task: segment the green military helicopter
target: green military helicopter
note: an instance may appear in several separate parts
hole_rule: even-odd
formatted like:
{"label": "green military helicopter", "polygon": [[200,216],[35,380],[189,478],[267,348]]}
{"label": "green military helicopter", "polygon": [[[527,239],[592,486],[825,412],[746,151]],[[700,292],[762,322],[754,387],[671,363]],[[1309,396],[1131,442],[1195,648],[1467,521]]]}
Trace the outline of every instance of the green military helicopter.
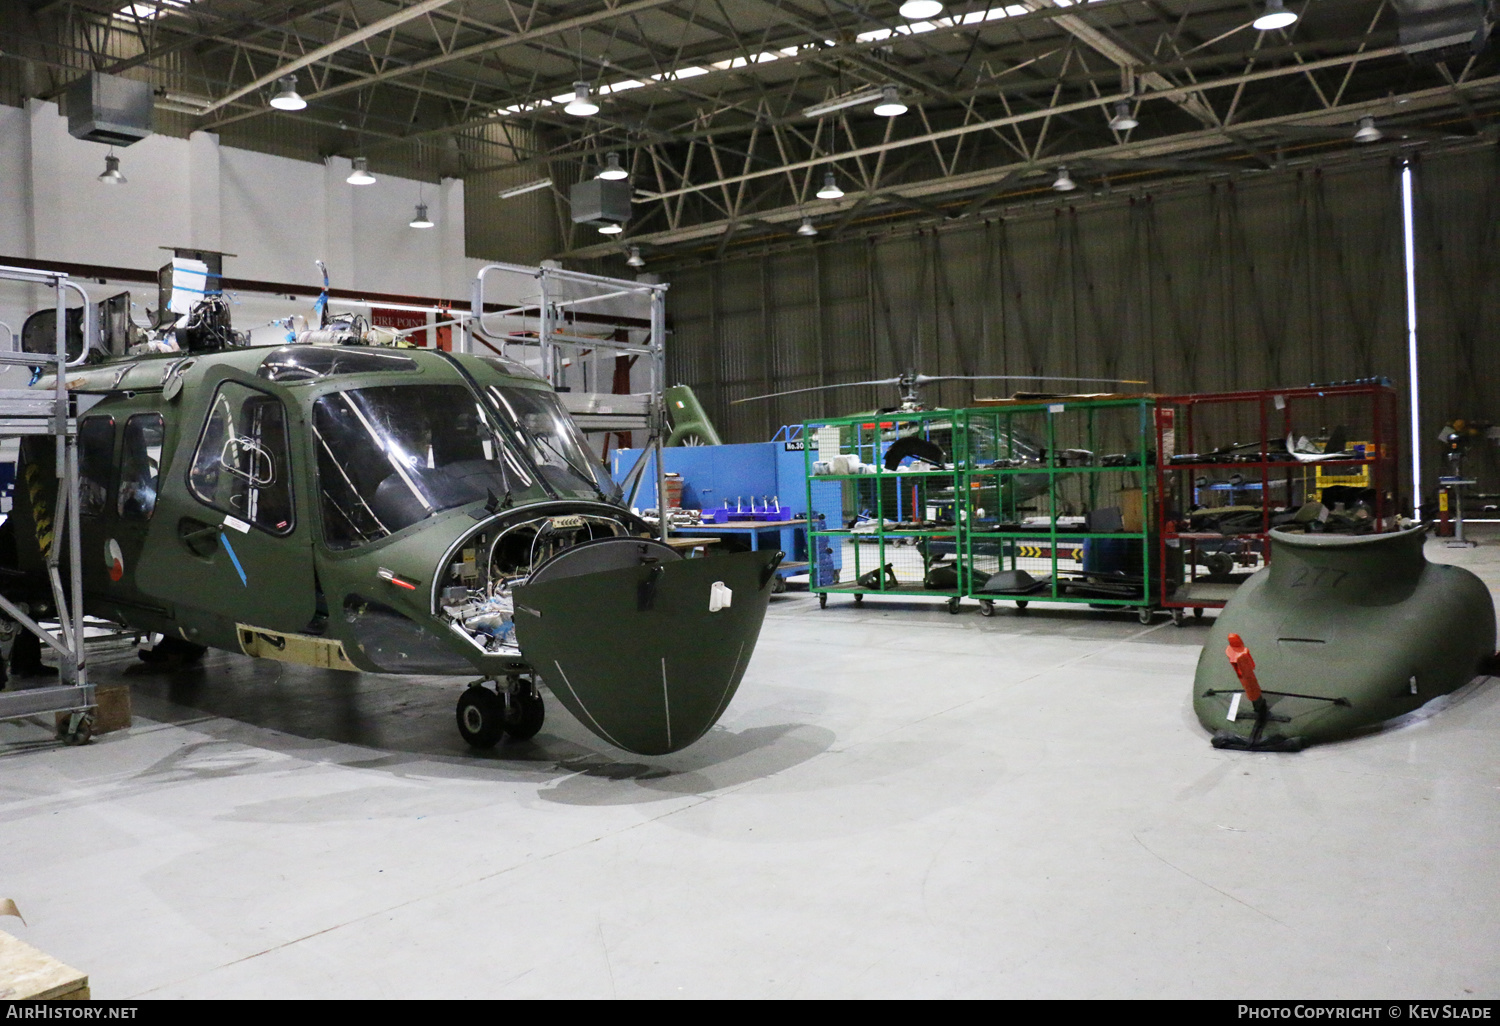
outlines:
{"label": "green military helicopter", "polygon": [[[594,461],[550,385],[521,364],[506,359],[370,344],[371,332],[355,318],[332,319],[320,300],[318,324],[278,346],[250,347],[231,327],[223,298],[207,296],[183,315],[159,314],[156,326],[82,362],[82,331],[72,331],[81,365],[66,372],[68,393],[97,400],[77,418],[84,611],[160,641],[143,658],[193,662],[209,647],[315,667],[376,673],[478,675],[458,699],[457,722],[463,740],[479,748],[536,735],[545,717],[539,681],[595,735],[628,752],[653,755],[679,750],[702,736],[720,717],[737,689],[759,636],[780,552],[749,552],[686,560],[626,506],[620,490]],[[58,508],[55,447],[45,438],[23,442],[14,510],[0,530],[0,593],[34,611],[51,602],[46,561]],[[56,312],[34,313],[22,335],[50,352]],[[38,374],[33,387],[56,389],[55,377]]]}

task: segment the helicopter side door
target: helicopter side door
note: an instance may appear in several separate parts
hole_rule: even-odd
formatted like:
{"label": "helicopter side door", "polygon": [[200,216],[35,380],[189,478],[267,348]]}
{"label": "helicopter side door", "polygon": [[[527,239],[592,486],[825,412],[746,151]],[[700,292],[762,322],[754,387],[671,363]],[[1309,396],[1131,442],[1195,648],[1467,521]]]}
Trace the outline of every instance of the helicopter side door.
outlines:
{"label": "helicopter side door", "polygon": [[316,610],[316,590],[311,547],[311,523],[298,511],[292,437],[302,423],[279,396],[259,386],[227,375],[204,379],[197,393],[210,396],[206,404],[183,408],[184,420],[171,470],[164,475],[137,577],[142,590],[175,603],[179,620],[189,624],[195,609],[212,615],[215,636],[222,637],[227,622],[289,633],[307,632]]}

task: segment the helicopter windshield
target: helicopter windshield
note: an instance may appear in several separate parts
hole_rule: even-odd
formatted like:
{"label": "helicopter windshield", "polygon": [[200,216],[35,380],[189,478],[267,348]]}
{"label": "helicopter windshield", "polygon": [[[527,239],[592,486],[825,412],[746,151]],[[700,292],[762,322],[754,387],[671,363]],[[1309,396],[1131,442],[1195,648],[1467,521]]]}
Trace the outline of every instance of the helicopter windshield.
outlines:
{"label": "helicopter windshield", "polygon": [[507,422],[513,426],[525,449],[526,454],[552,488],[564,497],[596,498],[617,496],[619,488],[607,475],[599,462],[591,458],[580,432],[551,391],[491,385],[485,392]]}
{"label": "helicopter windshield", "polygon": [[351,548],[386,536],[440,512],[494,495],[522,503],[547,497],[535,471],[515,451],[509,440],[497,436],[472,392],[460,385],[413,384],[352,389],[321,396],[313,406],[313,430],[317,448],[324,540],[333,549]]}

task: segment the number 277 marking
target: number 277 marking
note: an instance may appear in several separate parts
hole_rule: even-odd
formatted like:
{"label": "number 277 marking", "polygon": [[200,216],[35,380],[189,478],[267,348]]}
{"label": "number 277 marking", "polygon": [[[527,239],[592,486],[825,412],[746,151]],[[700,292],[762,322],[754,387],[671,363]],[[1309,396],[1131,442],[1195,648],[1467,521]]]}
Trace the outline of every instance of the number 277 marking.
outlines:
{"label": "number 277 marking", "polygon": [[1312,587],[1336,587],[1338,583],[1348,576],[1348,572],[1326,568],[1312,568],[1304,567],[1298,571],[1291,584],[1291,588]]}

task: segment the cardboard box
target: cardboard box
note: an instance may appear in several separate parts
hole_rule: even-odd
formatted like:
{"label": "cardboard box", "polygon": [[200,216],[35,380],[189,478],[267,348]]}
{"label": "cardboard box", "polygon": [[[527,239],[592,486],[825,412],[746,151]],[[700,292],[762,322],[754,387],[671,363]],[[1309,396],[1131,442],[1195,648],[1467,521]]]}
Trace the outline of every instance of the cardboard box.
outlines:
{"label": "cardboard box", "polygon": [[1122,488],[1119,492],[1119,505],[1121,513],[1122,531],[1129,533],[1138,533],[1143,531],[1143,525],[1146,521],[1143,502],[1144,498],[1142,490],[1138,488]]}

